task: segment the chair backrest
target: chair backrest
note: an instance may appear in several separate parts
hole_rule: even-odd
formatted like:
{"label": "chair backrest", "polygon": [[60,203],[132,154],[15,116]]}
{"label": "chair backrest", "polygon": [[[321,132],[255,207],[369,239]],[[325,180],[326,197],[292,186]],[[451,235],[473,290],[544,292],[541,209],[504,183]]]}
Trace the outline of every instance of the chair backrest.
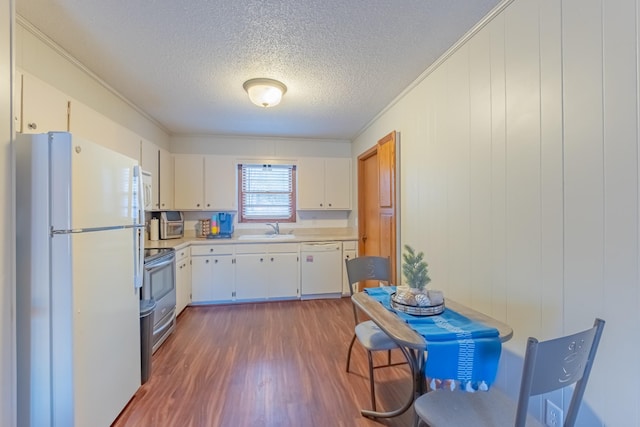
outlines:
{"label": "chair backrest", "polygon": [[354,284],[367,280],[375,280],[389,282],[390,280],[390,265],[389,258],[378,256],[363,256],[350,259],[345,261],[346,265],[348,282],[349,282],[351,294],[353,295],[354,291]]}
{"label": "chair backrest", "polygon": [[[350,294],[354,295],[354,285],[359,282],[367,280],[374,280],[383,281],[389,283],[390,279],[390,263],[389,258],[378,256],[361,256],[351,259],[345,260],[347,273],[347,277],[349,284]],[[354,304],[353,307],[355,322],[358,323],[357,311]]]}
{"label": "chair backrest", "polygon": [[525,356],[515,426],[524,427],[527,413],[529,397],[564,388],[575,383],[576,384],[569,407],[566,413],[564,427],[573,427],[575,423],[605,322],[596,317],[593,328],[574,334],[546,341],[540,342],[534,338],[529,338]]}

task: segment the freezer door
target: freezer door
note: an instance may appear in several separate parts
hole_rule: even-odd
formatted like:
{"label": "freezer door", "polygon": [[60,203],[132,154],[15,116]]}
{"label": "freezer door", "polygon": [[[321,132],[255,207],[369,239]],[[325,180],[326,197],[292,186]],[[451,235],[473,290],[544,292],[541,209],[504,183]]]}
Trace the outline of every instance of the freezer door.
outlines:
{"label": "freezer door", "polygon": [[134,188],[134,167],[137,166],[137,161],[97,144],[72,137],[70,133],[52,132],[49,136],[51,170],[50,174],[51,180],[52,225],[54,230],[66,230],[131,225],[138,222],[138,213],[134,199],[139,193]]}

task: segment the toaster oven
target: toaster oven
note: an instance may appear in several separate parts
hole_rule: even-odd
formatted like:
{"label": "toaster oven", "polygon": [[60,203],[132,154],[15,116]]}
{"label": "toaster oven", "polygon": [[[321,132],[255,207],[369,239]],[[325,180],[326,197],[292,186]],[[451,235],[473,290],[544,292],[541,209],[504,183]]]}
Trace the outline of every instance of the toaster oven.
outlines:
{"label": "toaster oven", "polygon": [[178,211],[163,211],[160,215],[160,239],[164,240],[169,239],[176,239],[184,237],[184,222],[182,212]]}

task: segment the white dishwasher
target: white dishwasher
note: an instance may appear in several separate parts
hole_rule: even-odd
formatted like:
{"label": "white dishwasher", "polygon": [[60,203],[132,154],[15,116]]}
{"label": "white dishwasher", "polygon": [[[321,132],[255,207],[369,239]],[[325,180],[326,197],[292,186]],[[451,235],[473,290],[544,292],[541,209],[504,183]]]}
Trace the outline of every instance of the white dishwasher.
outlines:
{"label": "white dishwasher", "polygon": [[342,294],[342,242],[308,242],[301,244],[300,250],[301,256],[301,299],[339,298]]}

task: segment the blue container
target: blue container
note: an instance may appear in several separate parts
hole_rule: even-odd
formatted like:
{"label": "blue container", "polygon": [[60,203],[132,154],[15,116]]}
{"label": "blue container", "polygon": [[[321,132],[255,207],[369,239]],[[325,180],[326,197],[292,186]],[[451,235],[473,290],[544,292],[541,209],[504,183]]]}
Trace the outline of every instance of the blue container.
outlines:
{"label": "blue container", "polygon": [[217,221],[219,229],[219,235],[229,236],[229,237],[233,234],[234,230],[234,213],[219,212],[221,213],[217,213]]}

